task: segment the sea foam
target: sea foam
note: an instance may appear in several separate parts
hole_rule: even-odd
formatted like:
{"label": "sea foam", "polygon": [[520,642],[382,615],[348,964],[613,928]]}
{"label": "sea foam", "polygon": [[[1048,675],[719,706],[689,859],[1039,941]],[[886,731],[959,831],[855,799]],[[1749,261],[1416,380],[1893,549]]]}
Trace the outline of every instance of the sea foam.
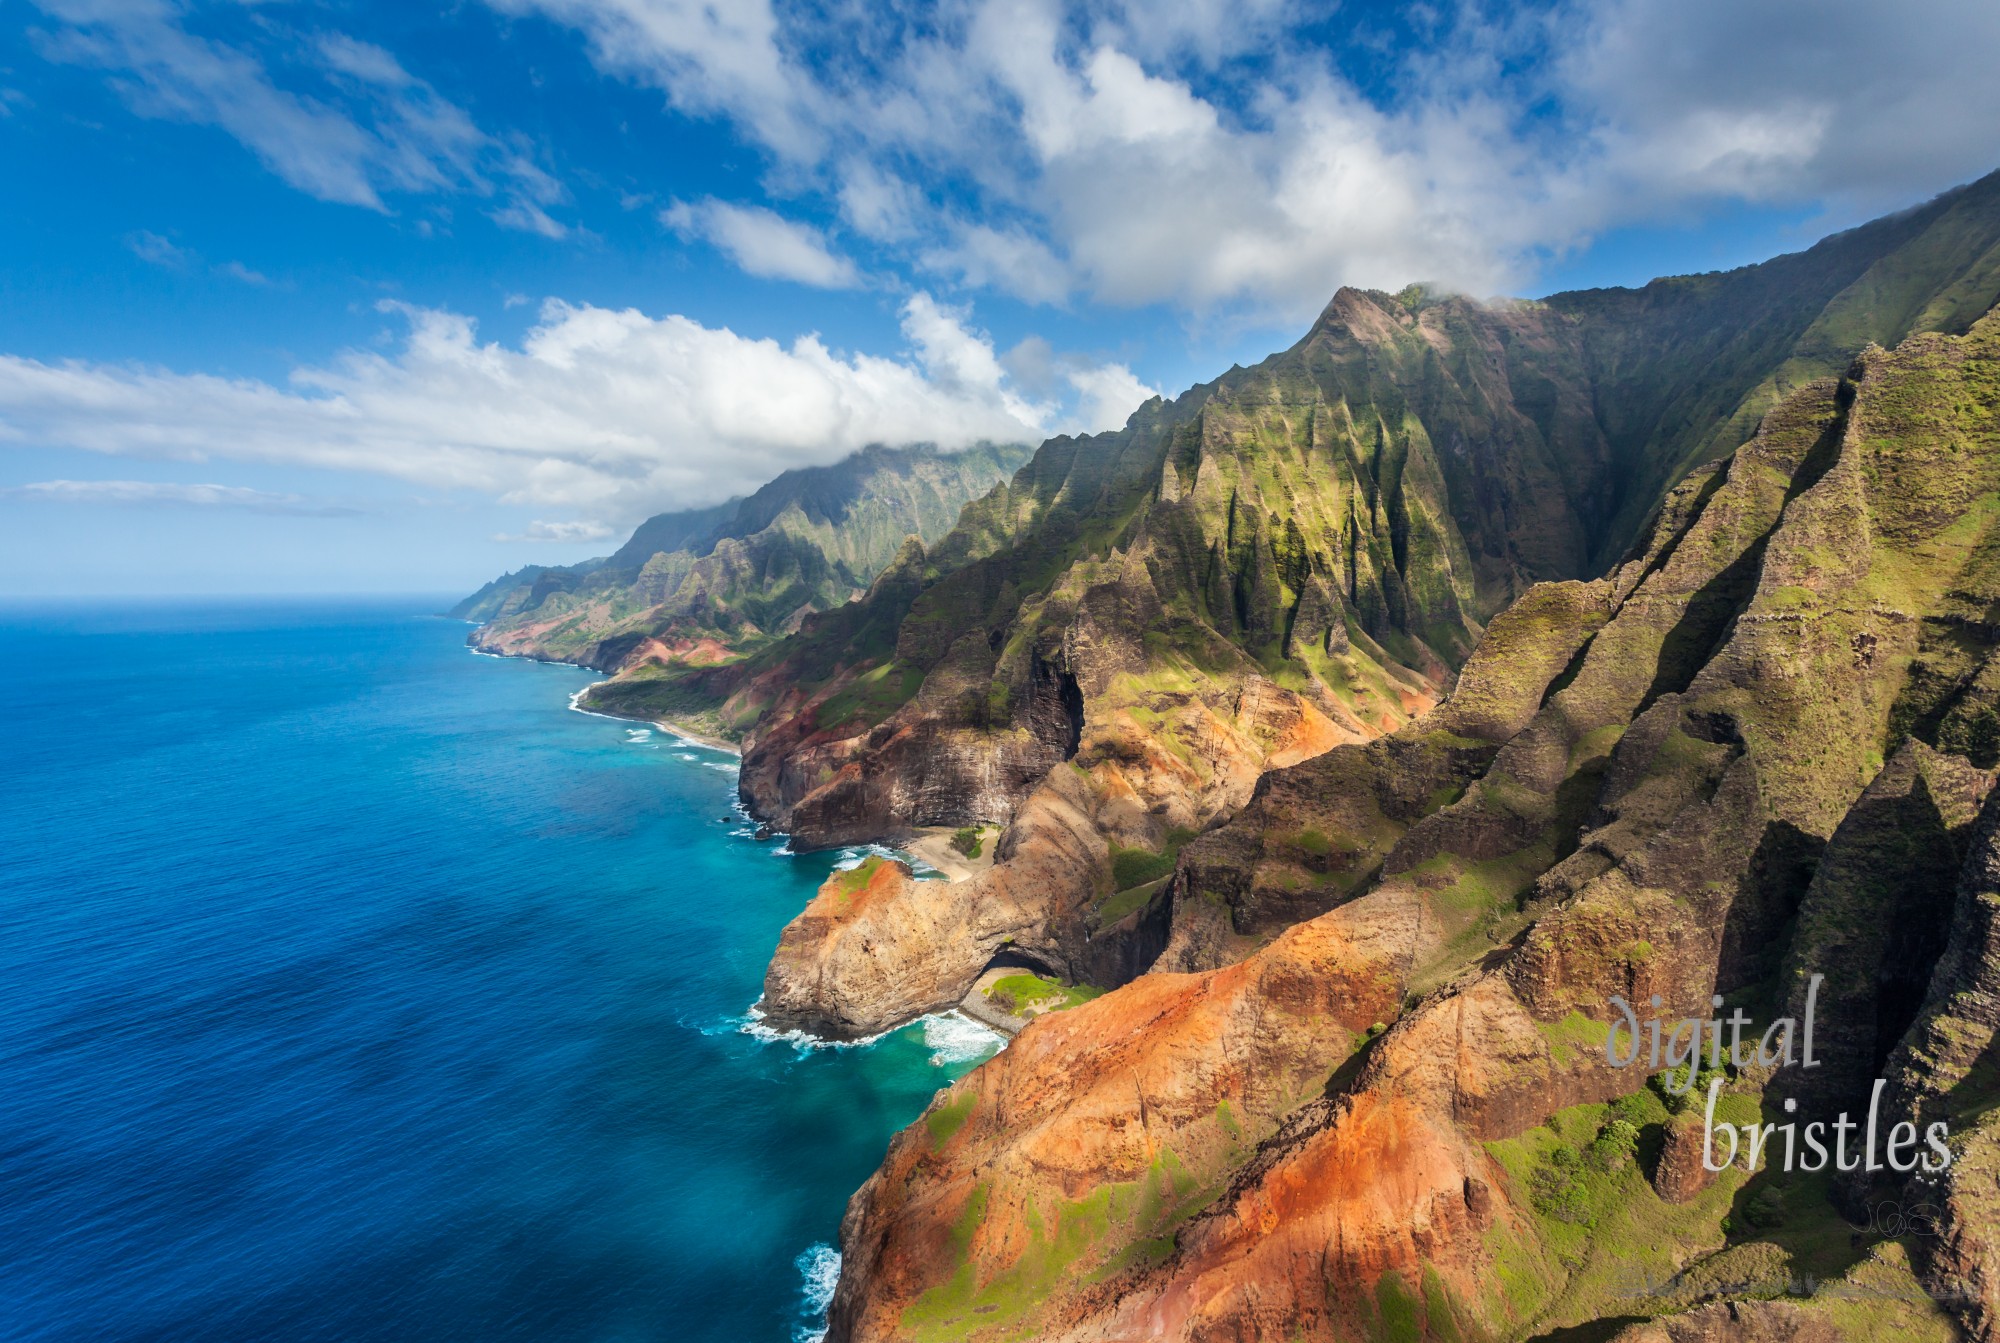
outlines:
{"label": "sea foam", "polygon": [[728,1019],[722,1029],[732,1029],[764,1042],[788,1044],[800,1052],[865,1048],[911,1027],[920,1027],[932,1066],[943,1067],[982,1060],[1006,1048],[1007,1038],[954,1009],[927,1015],[907,1024],[854,1040],[830,1040],[799,1030],[780,1030],[767,1024],[759,999],[741,1017]]}
{"label": "sea foam", "polygon": [[794,1343],[821,1343],[828,1327],[826,1318],[838,1281],[842,1260],[838,1251],[825,1243],[816,1243],[800,1254],[794,1262],[802,1277],[801,1313],[806,1319],[793,1330]]}
{"label": "sea foam", "polygon": [[984,1059],[1006,1047],[1006,1036],[955,1010],[922,1018],[925,1045],[932,1050],[930,1062],[933,1066],[942,1067]]}
{"label": "sea foam", "polygon": [[896,848],[878,844],[868,844],[848,847],[841,850],[833,865],[836,871],[854,870],[872,856],[911,864],[915,861],[911,856]]}
{"label": "sea foam", "polygon": [[799,1051],[862,1048],[876,1043],[895,1031],[885,1031],[853,1040],[832,1040],[819,1037],[797,1029],[781,1030],[765,1024],[765,1017],[760,1001],[752,1004],[743,1017],[729,1019],[734,1029],[764,1042],[789,1044]]}

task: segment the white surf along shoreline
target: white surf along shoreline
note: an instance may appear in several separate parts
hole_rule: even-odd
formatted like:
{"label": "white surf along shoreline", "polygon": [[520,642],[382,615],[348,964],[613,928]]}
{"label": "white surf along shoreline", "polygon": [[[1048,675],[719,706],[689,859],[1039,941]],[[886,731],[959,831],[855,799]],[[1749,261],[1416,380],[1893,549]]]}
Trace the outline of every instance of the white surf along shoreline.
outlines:
{"label": "white surf along shoreline", "polygon": [[[580,706],[579,700],[592,687],[588,685],[569,696],[569,708],[573,711],[589,716],[630,723],[645,722],[687,744],[740,757],[742,752],[740,747],[725,740],[705,735],[670,720],[637,718],[586,709]],[[471,655],[502,660],[570,668],[591,673],[599,678],[590,685],[595,685],[611,679],[595,668],[558,659],[518,654],[496,653],[467,643],[466,648]],[[478,627],[478,622],[468,621],[464,623]]]}
{"label": "white surf along shoreline", "polygon": [[[902,1031],[921,1027],[935,1066],[972,1060],[991,1047],[995,1053],[1006,1047],[1012,1037],[957,1008],[928,1014],[872,1035],[853,1040],[830,1040],[797,1029],[782,1031],[764,1024],[760,999],[731,1024],[742,1033],[767,1042],[787,1044],[798,1050],[865,1048]],[[582,715],[625,724],[649,724],[685,746],[714,751],[741,758],[741,748],[693,732],[669,720],[641,719],[582,708],[580,701],[590,688],[606,679],[597,669],[554,659],[491,652],[467,644],[467,650],[476,656],[570,668],[596,674],[600,678],[568,695],[568,709]],[[889,845],[867,844],[842,849],[835,863],[835,870],[850,870],[874,855],[905,862],[918,877],[948,877],[919,855]],[[788,837],[779,832],[767,832],[780,843],[772,852],[778,856],[792,857]],[[748,822],[752,820],[738,797],[730,805]]]}

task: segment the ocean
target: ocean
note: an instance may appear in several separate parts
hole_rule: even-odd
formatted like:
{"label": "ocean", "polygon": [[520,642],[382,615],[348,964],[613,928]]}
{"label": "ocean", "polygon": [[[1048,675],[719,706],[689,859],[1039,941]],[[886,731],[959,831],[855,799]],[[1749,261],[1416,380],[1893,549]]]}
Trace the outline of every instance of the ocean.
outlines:
{"label": "ocean", "polygon": [[843,1203],[934,1093],[995,1050],[998,1038],[960,1018],[929,1019],[862,1047],[809,1048],[755,1031],[747,1017],[777,934],[844,854],[796,855],[754,834],[734,805],[734,759],[646,728],[569,710],[589,672],[468,654],[464,625],[425,614],[442,603],[47,605],[0,609],[0,1339],[14,1340],[397,1340],[792,1343],[820,1332]]}

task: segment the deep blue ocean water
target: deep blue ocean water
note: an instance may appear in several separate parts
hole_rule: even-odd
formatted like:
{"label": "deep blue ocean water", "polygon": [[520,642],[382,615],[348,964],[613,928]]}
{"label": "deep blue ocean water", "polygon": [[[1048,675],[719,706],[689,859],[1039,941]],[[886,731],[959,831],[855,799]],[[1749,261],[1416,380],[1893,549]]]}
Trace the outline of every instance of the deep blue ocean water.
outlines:
{"label": "deep blue ocean water", "polygon": [[736,811],[730,757],[566,707],[587,672],[468,655],[461,624],[376,604],[57,606],[0,610],[0,1338],[11,1340],[784,1341],[814,1333],[843,1201],[878,1163],[888,1137],[994,1044],[967,1022],[924,1022],[863,1048],[804,1049],[741,1029],[777,934],[836,862],[754,839]]}

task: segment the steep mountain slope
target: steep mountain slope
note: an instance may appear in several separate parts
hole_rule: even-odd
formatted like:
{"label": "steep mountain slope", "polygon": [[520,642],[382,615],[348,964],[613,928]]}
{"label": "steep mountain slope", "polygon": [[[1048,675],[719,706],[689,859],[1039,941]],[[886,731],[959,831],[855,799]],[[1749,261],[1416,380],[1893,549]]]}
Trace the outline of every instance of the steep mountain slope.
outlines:
{"label": "steep mountain slope", "polygon": [[451,613],[486,622],[471,641],[483,651],[561,660],[629,674],[647,666],[721,663],[784,634],[810,612],[837,607],[860,595],[910,535],[935,539],[951,527],[966,502],[982,495],[1026,458],[1026,446],[980,446],[949,454],[929,447],[870,447],[832,466],[789,470],[751,496],[709,509],[659,515],[642,524],[626,544],[607,559],[562,569],[529,568],[494,581]]}
{"label": "steep mountain slope", "polygon": [[[1431,701],[1490,617],[1534,582],[1597,573],[1631,542],[1671,479],[1734,448],[1787,389],[1840,369],[1867,341],[1895,341],[1912,329],[1962,330],[2000,294],[2000,174],[1911,212],[1836,236],[1803,253],[1730,273],[1658,281],[1644,289],[1560,294],[1542,303],[1481,304],[1413,289],[1396,296],[1342,291],[1298,346],[1140,413],[1118,433],[1050,442],[1006,491],[986,501],[877,600],[773,654],[764,677],[687,688],[737,695],[727,716],[752,730],[745,792],[761,812],[804,844],[837,843],[920,825],[1009,820],[1036,778],[1073,751],[1062,701],[1074,681],[1085,722],[1144,745],[1160,771],[1188,731],[1244,735],[1218,706],[1264,681],[1348,734],[1376,735]],[[909,752],[919,742],[956,762],[951,783],[908,784]],[[1195,781],[1186,813],[1205,820],[1226,796]],[[1254,776],[1262,753],[1247,741],[1235,745]]]}
{"label": "steep mountain slope", "polygon": [[[1232,821],[1183,848],[1163,907],[1180,973],[1159,972],[1029,1026],[1006,1052],[941,1094],[849,1206],[830,1339],[1551,1338],[1592,1321],[1663,1317],[1625,1338],[1991,1338],[2000,1304],[2000,1223],[1994,1219],[2000,891],[2000,516],[2000,314],[1957,337],[1924,333],[1793,392],[1743,447],[1676,484],[1643,542],[1605,577],[1536,587],[1497,620],[1436,712],[1378,741],[1344,745],[1269,775]],[[1609,996],[1661,1001],[1660,1018],[1801,1015],[1814,973],[1828,974],[1822,1074],[1756,1063],[1719,1069],[1721,1118],[1775,1123],[1867,1110],[1872,1075],[1889,1077],[1880,1123],[1948,1121],[1956,1163],[1943,1174],[1701,1174],[1699,1108],[1603,1058]],[[1885,1198],[1937,1207],[1936,1234],[1898,1235],[1869,1220]],[[885,867],[855,903],[879,927],[900,876]],[[825,892],[805,918],[841,922]]]}
{"label": "steep mountain slope", "polygon": [[[1188,840],[1227,822],[1267,771],[1395,731],[1436,703],[1488,619],[1535,582],[1589,575],[1610,523],[1660,463],[1708,455],[1722,430],[1691,416],[1716,405],[1724,422],[1751,420],[1777,387],[1827,357],[1831,329],[1860,331],[1856,294],[1899,294],[1893,328],[1929,315],[1959,324],[1965,292],[2000,296],[2000,177],[1761,268],[1657,284],[1645,291],[1488,305],[1411,290],[1395,296],[1344,290],[1291,351],[1139,412],[1120,433],[1048,442],[1007,487],[978,502],[929,555],[907,550],[864,601],[806,624],[798,636],[723,674],[665,679],[659,694],[728,696],[721,717],[745,730],[744,798],[800,847],[897,838],[927,826],[1002,825],[995,869],[941,891],[885,880],[866,901],[818,901],[786,929],[766,980],[764,1009],[779,1023],[840,1036],[865,1034],[955,1002],[1003,947],[1056,975],[1111,987],[1155,962],[1194,969],[1240,953],[1365,879],[1431,797],[1463,785],[1469,747],[1427,753],[1428,782],[1364,803],[1365,778],[1322,781],[1352,796],[1370,837],[1349,853],[1320,826],[1298,826],[1290,858],[1218,857],[1211,918],[1170,918],[1162,875]],[[1694,659],[1726,595],[1705,593],[1671,654]],[[1777,290],[1811,281],[1820,298],[1776,300]]]}
{"label": "steep mountain slope", "polygon": [[567,589],[606,562],[600,558],[569,566],[528,565],[492,580],[445,612],[446,617],[483,623],[515,614],[526,605],[539,603],[549,592]]}
{"label": "steep mountain slope", "polygon": [[636,571],[655,555],[683,550],[706,554],[721,535],[747,535],[746,529],[733,526],[746,500],[738,496],[707,509],[685,510],[656,515],[640,524],[626,543],[603,562],[605,567],[619,571]]}
{"label": "steep mountain slope", "polygon": [[568,566],[530,565],[496,578],[446,612],[448,617],[486,623],[534,609],[555,592],[572,592],[583,579],[602,568],[617,572],[635,572],[655,553],[674,551],[708,543],[712,533],[732,519],[744,500],[737,498],[706,509],[688,510],[656,515],[640,525],[625,545],[612,555]]}
{"label": "steep mountain slope", "polygon": [[[737,688],[737,705],[765,710],[747,741],[745,795],[801,844],[837,843],[927,824],[1006,823],[1050,766],[1075,758],[1108,788],[1164,820],[1124,841],[1159,848],[1168,830],[1198,828],[1241,802],[1277,742],[1259,722],[1266,710],[1308,722],[1320,746],[1377,735],[1429,706],[1490,615],[1532,580],[1573,572],[1584,560],[1581,515],[1600,507],[1608,449],[1592,423],[1574,333],[1551,309],[1342,292],[1298,347],[1138,413],[1120,433],[1051,441],[1008,487],[969,510],[961,526],[880,594],[775,651],[767,678]],[[1514,405],[1514,377],[1563,387],[1539,425]]]}
{"label": "steep mountain slope", "polygon": [[1892,348],[1914,331],[1964,332],[2000,295],[2000,172],[1914,208],[1827,238],[1812,248],[1735,271],[1660,279],[1642,288],[1556,293],[1545,302],[1579,321],[1600,421],[1624,463],[1613,486],[1618,508],[1595,525],[1590,573],[1602,572],[1630,544],[1666,487],[1700,463],[1718,458],[1749,438],[1762,415],[1805,382],[1839,374],[1869,342]]}

